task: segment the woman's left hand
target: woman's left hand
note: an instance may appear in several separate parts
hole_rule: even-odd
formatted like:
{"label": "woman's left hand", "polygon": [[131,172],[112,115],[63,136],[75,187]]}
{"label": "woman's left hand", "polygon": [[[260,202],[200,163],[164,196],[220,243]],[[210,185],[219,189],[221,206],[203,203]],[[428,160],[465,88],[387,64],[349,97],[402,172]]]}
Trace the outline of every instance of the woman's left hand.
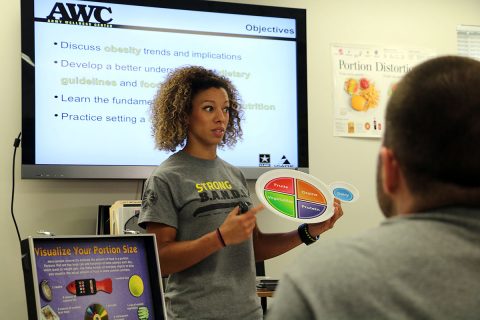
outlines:
{"label": "woman's left hand", "polygon": [[336,197],[334,200],[334,213],[332,217],[328,220],[322,222],[316,223],[308,224],[308,230],[311,235],[315,237],[332,228],[338,219],[343,215],[343,211],[341,206],[341,202]]}

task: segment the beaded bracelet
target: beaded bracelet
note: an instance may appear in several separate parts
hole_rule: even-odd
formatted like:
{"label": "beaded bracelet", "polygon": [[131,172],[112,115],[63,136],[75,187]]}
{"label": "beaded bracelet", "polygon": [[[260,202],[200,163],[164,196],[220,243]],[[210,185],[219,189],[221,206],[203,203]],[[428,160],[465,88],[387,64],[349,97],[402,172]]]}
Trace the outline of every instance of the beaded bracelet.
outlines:
{"label": "beaded bracelet", "polygon": [[297,228],[299,236],[303,243],[305,243],[307,246],[315,242],[319,239],[320,235],[315,237],[310,234],[308,228],[308,224],[302,224]]}

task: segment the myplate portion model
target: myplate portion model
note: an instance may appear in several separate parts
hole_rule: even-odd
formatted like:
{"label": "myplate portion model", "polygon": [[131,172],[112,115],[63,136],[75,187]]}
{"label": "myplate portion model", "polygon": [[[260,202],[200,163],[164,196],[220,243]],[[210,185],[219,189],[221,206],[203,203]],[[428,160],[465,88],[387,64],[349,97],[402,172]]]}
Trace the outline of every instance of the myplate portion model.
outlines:
{"label": "myplate portion model", "polygon": [[265,173],[258,178],[256,184],[256,193],[262,203],[270,210],[284,218],[299,222],[319,222],[327,220],[333,215],[333,197],[329,188],[322,182],[316,178],[308,174],[299,171],[286,169],[277,169]]}

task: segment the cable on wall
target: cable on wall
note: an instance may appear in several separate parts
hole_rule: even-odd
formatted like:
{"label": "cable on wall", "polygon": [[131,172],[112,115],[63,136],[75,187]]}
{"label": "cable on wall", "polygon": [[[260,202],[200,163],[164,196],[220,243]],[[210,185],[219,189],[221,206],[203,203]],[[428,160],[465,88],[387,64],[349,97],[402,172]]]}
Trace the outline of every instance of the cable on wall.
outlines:
{"label": "cable on wall", "polygon": [[15,161],[17,148],[19,147],[21,140],[21,136],[22,134],[21,131],[15,140],[13,145],[14,147],[13,157],[12,170],[12,185],[11,206],[11,213],[12,217],[16,230],[19,242],[20,244],[21,242],[21,238],[17,223],[15,218],[14,211],[14,205],[15,185]]}

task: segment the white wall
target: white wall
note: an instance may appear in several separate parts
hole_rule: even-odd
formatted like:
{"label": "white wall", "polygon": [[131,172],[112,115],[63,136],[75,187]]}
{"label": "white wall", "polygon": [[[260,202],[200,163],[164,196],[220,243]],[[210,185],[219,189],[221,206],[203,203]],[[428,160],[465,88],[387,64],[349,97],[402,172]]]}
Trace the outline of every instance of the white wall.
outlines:
{"label": "white wall", "polygon": [[[361,139],[332,137],[332,68],[329,48],[331,43],[364,44],[399,47],[418,47],[434,49],[439,54],[456,54],[456,28],[457,24],[480,25],[480,2],[476,0],[428,0],[420,1],[342,0],[338,1],[320,0],[246,0],[236,2],[307,8],[308,72],[310,153],[311,173],[326,182],[337,180],[349,181],[359,188],[361,195],[359,202],[344,205],[345,216],[334,229],[323,237],[323,241],[348,235],[376,225],[382,217],[375,200],[375,177],[376,156],[380,141],[376,139]],[[0,307],[4,315],[14,312],[14,319],[26,319],[25,302],[19,245],[10,213],[12,148],[13,141],[21,129],[20,54],[20,4],[16,1],[3,1],[0,5],[2,16],[0,31],[1,50],[0,107],[2,111],[0,119],[1,162],[0,179],[0,224],[2,228],[0,238],[2,257]],[[140,186],[136,181],[36,181],[19,179],[20,149],[16,163],[16,180],[15,213],[22,238],[35,234],[37,230],[46,229],[58,234],[94,234],[97,205],[110,204],[119,199],[138,199]],[[293,229],[297,225],[280,219],[267,211],[258,216],[260,228],[264,231],[273,232]],[[308,248],[303,246],[285,255],[267,262],[267,274],[277,277],[285,270],[298,253]]]}

